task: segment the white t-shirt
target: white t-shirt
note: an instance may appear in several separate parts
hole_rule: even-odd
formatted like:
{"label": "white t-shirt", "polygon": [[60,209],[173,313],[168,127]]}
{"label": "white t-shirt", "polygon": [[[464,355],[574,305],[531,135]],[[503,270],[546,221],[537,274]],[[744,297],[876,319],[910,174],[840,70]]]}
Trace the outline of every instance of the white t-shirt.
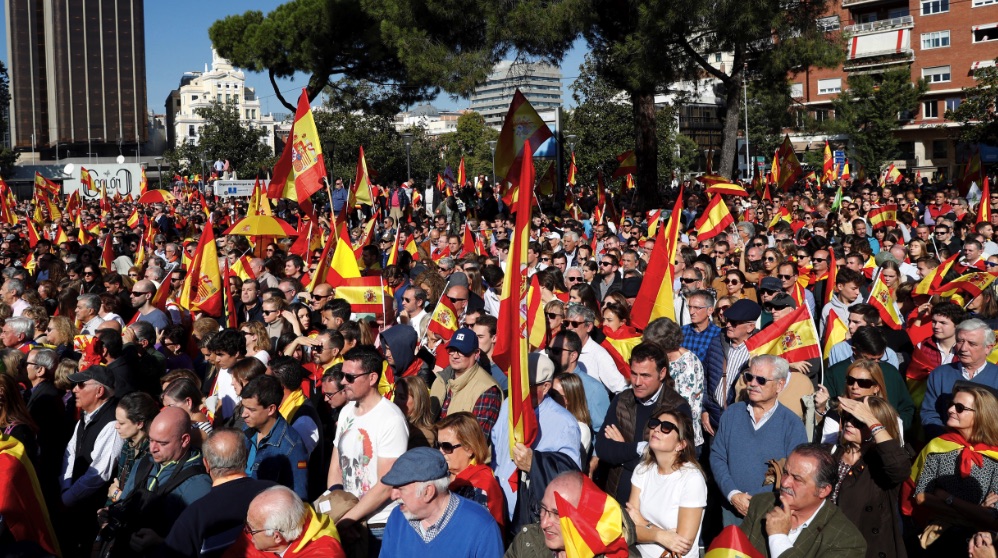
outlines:
{"label": "white t-shirt", "polygon": [[[389,471],[378,471],[378,458],[399,458],[408,448],[408,429],[404,414],[396,405],[383,397],[375,407],[363,415],[356,417],[357,407],[356,402],[350,402],[343,408],[337,422],[335,445],[339,453],[339,461],[342,472],[344,490],[360,498],[370,490]],[[385,524],[391,511],[398,504],[390,499],[385,505],[367,518],[369,524]]]}
{"label": "white t-shirt", "polygon": [[[640,489],[639,508],[641,514],[646,520],[663,529],[674,530],[678,527],[679,508],[705,508],[707,500],[707,488],[704,475],[695,465],[688,463],[678,470],[666,475],[659,474],[657,464],[639,465],[635,470],[632,477],[632,485]],[[636,545],[643,558],[658,558],[662,555],[663,547],[652,543],[646,543]],[[694,558],[700,555],[698,544],[694,543],[691,550],[684,558]],[[694,541],[699,541],[702,521]],[[644,526],[635,526],[639,529]]]}

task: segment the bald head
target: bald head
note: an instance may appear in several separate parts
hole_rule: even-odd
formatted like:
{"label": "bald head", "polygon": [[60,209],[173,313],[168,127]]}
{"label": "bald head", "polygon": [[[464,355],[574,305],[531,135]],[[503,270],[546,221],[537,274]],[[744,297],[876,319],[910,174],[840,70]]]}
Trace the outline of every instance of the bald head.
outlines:
{"label": "bald head", "polygon": [[248,459],[248,451],[245,445],[245,435],[236,429],[221,428],[212,432],[202,447],[206,468],[213,479],[237,475],[244,477]]}
{"label": "bald head", "polygon": [[157,290],[155,285],[152,281],[143,279],[135,283],[132,290],[134,292],[153,292],[153,293]]}
{"label": "bald head", "polygon": [[311,305],[314,310],[321,310],[322,307],[328,300],[333,291],[331,285],[325,283],[321,283],[315,287],[312,292],[312,300]]}
{"label": "bald head", "polygon": [[149,431],[150,443],[149,447],[150,453],[156,463],[164,463],[178,460],[185,454],[190,443],[191,420],[187,412],[177,407],[166,407],[154,418]]}
{"label": "bald head", "polygon": [[98,329],[111,329],[116,331],[121,334],[122,328],[120,323],[115,320],[108,320],[110,321],[105,321],[101,323]]}
{"label": "bald head", "polygon": [[451,301],[459,316],[463,314],[468,305],[469,291],[468,287],[464,285],[452,285],[446,290],[446,295]]}
{"label": "bald head", "polygon": [[581,494],[583,486],[583,480],[581,474],[577,472],[567,472],[558,476],[550,482],[545,492],[550,492],[552,495],[556,493],[573,506],[577,506],[581,498]]}

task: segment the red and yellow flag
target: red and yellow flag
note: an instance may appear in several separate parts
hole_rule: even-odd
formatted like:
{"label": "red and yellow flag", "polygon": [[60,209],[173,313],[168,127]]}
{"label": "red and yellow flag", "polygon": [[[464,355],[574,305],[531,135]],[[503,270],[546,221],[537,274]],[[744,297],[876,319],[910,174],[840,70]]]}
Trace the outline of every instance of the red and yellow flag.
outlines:
{"label": "red and yellow flag", "polygon": [[555,491],[555,498],[565,550],[566,558],[592,558],[596,556],[604,556],[608,558],[627,558],[628,548],[623,529],[623,512],[619,503],[596,486],[591,479],[580,473],[583,485],[578,506],[574,506]]}
{"label": "red and yellow flag", "polygon": [[61,189],[60,185],[46,178],[36,171],[35,176],[34,184],[36,192],[43,192],[51,196],[59,196],[61,193]]}
{"label": "red and yellow flag", "polygon": [[886,185],[889,178],[890,182],[894,184],[898,183],[902,176],[900,172],[892,162],[888,167],[884,174],[880,177],[879,185],[882,187]]}
{"label": "red and yellow flag", "polygon": [[616,156],[616,158],[619,164],[618,169],[613,173],[612,178],[614,179],[623,177],[629,174],[636,174],[637,168],[636,156],[633,150],[628,150]]}
{"label": "red and yellow flag", "polygon": [[334,297],[349,302],[354,313],[371,313],[384,316],[384,286],[382,277],[378,275],[367,277],[344,278],[335,289]]}
{"label": "red and yellow flag", "polygon": [[722,183],[711,184],[706,190],[707,194],[730,195],[740,197],[748,197],[749,195],[747,191],[743,187],[738,184],[729,182],[720,182]]}
{"label": "red and yellow flag", "polygon": [[442,295],[434,308],[430,321],[426,328],[448,341],[455,331],[459,328],[458,319],[458,314],[453,302],[446,296]]}
{"label": "red and yellow flag", "polygon": [[291,132],[280,158],[274,168],[274,175],[269,185],[269,197],[276,199],[283,198],[295,200],[302,206],[307,207],[307,212],[311,213],[310,197],[322,188],[326,172],[321,145],[306,91],[304,87],[299,99]]}
{"label": "red and yellow flag", "polygon": [[467,181],[465,166],[465,161],[463,155],[460,160],[457,178],[456,184],[458,188],[463,188]]}
{"label": "red and yellow flag", "polygon": [[835,259],[834,252],[830,247],[827,251],[829,255],[828,264],[827,280],[825,287],[824,304],[830,303],[833,295],[835,286],[837,279],[837,265]]}
{"label": "red and yellow flag", "polygon": [[544,303],[541,296],[541,290],[537,273],[531,277],[528,292],[527,315],[528,329],[528,339],[530,347],[535,348],[542,348],[546,346],[548,329],[546,318],[544,314]]}
{"label": "red and yellow flag", "polygon": [[100,266],[106,270],[111,270],[113,267],[114,254],[112,242],[113,235],[107,233],[102,249]]}
{"label": "red and yellow flag", "polygon": [[[522,171],[524,158],[538,149],[545,141],[553,136],[552,132],[518,88],[514,94],[500,133],[494,157],[496,174],[502,180],[499,184],[503,186],[507,183],[515,185],[520,183],[519,176]],[[509,208],[514,204],[511,195],[512,188],[502,197]],[[529,145],[529,152],[522,148]],[[501,186],[497,191],[504,191]]]}
{"label": "red and yellow flag", "polygon": [[13,540],[37,543],[48,554],[60,556],[61,552],[59,546],[36,472],[26,452],[23,444],[12,436],[5,435],[0,438],[0,474],[4,480],[0,489],[0,512],[3,516],[5,527],[10,530]]}
{"label": "red and yellow flag", "polygon": [[749,338],[746,342],[746,347],[750,354],[754,356],[767,354],[777,356],[781,356],[791,362],[796,362],[813,358],[821,358],[818,334],[806,303],[782,318],[774,322],[758,333]]}
{"label": "red and yellow flag", "polygon": [[230,278],[235,276],[226,261],[224,272],[225,282],[225,286],[222,291],[225,304],[225,327],[234,329],[238,329],[238,317],[237,310],[234,298],[230,292],[229,288]]}
{"label": "red and yellow flag", "polygon": [[536,192],[541,195],[551,195],[557,190],[557,178],[554,160],[549,164],[547,169],[538,182],[536,188]]}
{"label": "red and yellow flag", "polygon": [[868,303],[877,309],[885,325],[893,329],[898,330],[902,329],[902,320],[895,296],[884,280],[882,274],[878,274],[877,278],[870,292]]}
{"label": "red and yellow flag", "polygon": [[218,262],[218,257],[214,233],[211,226],[206,226],[202,232],[194,257],[183,284],[179,300],[181,306],[193,312],[198,311],[214,317],[221,317],[223,308],[222,291],[224,287]]}
{"label": "red and yellow flag", "polygon": [[644,329],[657,318],[666,317],[675,320],[674,296],[674,285],[675,271],[673,263],[677,252],[683,201],[683,187],[681,187],[667,226],[660,229],[639,291],[632,307],[631,325],[640,329]]}
{"label": "red and yellow flag", "polygon": [[577,172],[578,172],[576,164],[574,150],[571,154],[571,159],[568,171],[567,183],[571,186],[575,186],[577,183]]}
{"label": "red and yellow flag", "polygon": [[822,357],[827,360],[830,356],[830,352],[833,346],[847,339],[848,335],[848,327],[844,320],[840,318],[834,309],[831,309],[825,323],[825,337],[823,345]]}
{"label": "red and yellow flag", "polygon": [[754,547],[746,534],[741,529],[738,525],[731,525],[726,527],[716,536],[707,550],[704,558],[764,558],[762,554]]}
{"label": "red and yellow flag", "polygon": [[846,181],[851,181],[851,175],[849,163],[847,158],[846,158],[843,165],[842,171],[840,175],[840,178]]}
{"label": "red and yellow flag", "polygon": [[897,225],[897,204],[882,204],[877,207],[871,208],[868,217],[870,224],[873,229],[881,228],[894,227]]}
{"label": "red and yellow flag", "polygon": [[803,170],[800,164],[788,135],[786,135],[784,141],[778,149],[776,155],[779,164],[778,169],[777,184],[781,190],[786,191],[792,186],[803,173]]}
{"label": "red and yellow flag", "polygon": [[730,226],[734,224],[734,220],[722,198],[718,195],[711,196],[711,198],[704,212],[696,222],[697,234],[697,238],[701,240],[714,237],[723,232]]}
{"label": "red and yellow flag", "polygon": [[824,151],[823,169],[822,180],[828,182],[833,181],[837,179],[835,168],[834,159],[827,139]]}
{"label": "red and yellow flag", "polygon": [[974,272],[960,277],[937,288],[933,294],[939,294],[946,298],[952,297],[958,292],[967,292],[970,296],[965,300],[969,300],[979,295],[998,278],[998,273],[988,272]]}
{"label": "red and yellow flag", "polygon": [[991,216],[990,191],[989,177],[985,176],[983,180],[982,192],[982,196],[977,215],[976,223],[980,223],[982,222],[989,223]]}
{"label": "red and yellow flag", "polygon": [[980,150],[976,150],[969,158],[965,167],[959,189],[961,195],[966,197],[973,183],[981,184],[983,175]]}
{"label": "red and yellow flag", "polygon": [[360,146],[357,166],[354,183],[350,186],[350,192],[347,205],[351,210],[358,205],[373,205],[373,196],[371,187],[370,174],[368,169],[364,152],[363,146]]}

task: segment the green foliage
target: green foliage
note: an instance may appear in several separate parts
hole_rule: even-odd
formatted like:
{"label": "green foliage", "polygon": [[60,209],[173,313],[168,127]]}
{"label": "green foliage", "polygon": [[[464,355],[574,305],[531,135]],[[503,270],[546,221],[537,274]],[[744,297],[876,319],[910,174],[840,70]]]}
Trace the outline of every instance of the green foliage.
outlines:
{"label": "green foliage", "polygon": [[[621,99],[621,92],[596,73],[593,59],[589,55],[580,69],[580,76],[571,84],[572,96],[576,105],[567,120],[566,132],[577,136],[575,150],[579,184],[596,184],[597,170],[602,170],[607,181],[618,166],[617,155],[634,148],[634,122],[631,108],[626,99]],[[570,158],[570,152],[565,157]]]}
{"label": "green foliage", "polygon": [[442,135],[438,138],[437,143],[443,155],[441,168],[451,167],[456,178],[461,157],[465,157],[465,164],[466,174],[469,180],[478,175],[485,175],[491,182],[492,168],[492,152],[487,141],[497,141],[499,132],[486,124],[483,116],[476,112],[470,111],[461,115],[458,119],[456,132]]}
{"label": "green foliage", "polygon": [[910,71],[907,67],[888,71],[881,75],[853,75],[848,78],[848,88],[839,95],[833,103],[837,118],[828,123],[829,130],[836,133],[850,134],[849,158],[872,173],[877,173],[889,161],[900,155],[895,131],[904,123],[897,118],[899,114],[913,113],[918,109],[920,97],[929,89],[923,79],[912,85]]}
{"label": "green foliage", "polygon": [[996,102],[998,102],[998,65],[977,70],[975,74],[976,86],[964,90],[965,99],[955,111],[947,111],[944,118],[962,123],[960,139],[970,143],[983,143],[991,145],[998,145],[998,111],[996,111]]}
{"label": "green foliage", "polygon": [[[0,130],[8,130],[9,128],[5,109],[10,106],[9,78],[4,63],[0,60],[0,107],[5,110],[0,110]],[[11,174],[13,167],[19,157],[19,153],[0,145],[0,177]]]}
{"label": "green foliage", "polygon": [[234,103],[224,103],[212,102],[209,106],[196,109],[196,114],[204,118],[205,122],[200,131],[199,143],[195,144],[185,143],[165,154],[173,169],[185,174],[190,173],[204,173],[206,169],[210,169],[215,159],[227,160],[241,178],[251,178],[264,173],[275,163],[276,157],[262,141],[266,133],[263,128],[253,128],[241,123],[238,109]]}
{"label": "green foliage", "polygon": [[751,152],[771,158],[775,150],[783,142],[785,128],[793,126],[793,116],[790,110],[792,102],[789,83],[784,78],[776,80],[755,80],[750,82],[748,86],[749,141]]}

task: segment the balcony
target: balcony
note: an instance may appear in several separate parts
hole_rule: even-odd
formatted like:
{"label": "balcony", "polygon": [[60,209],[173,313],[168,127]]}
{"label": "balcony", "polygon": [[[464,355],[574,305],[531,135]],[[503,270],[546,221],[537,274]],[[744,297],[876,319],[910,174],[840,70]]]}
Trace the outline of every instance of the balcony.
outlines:
{"label": "balcony", "polygon": [[915,57],[914,52],[911,48],[903,48],[899,50],[890,50],[865,52],[851,57],[844,63],[843,68],[846,72],[861,73],[877,73],[882,67],[901,64],[909,64],[914,61]]}
{"label": "balcony", "polygon": [[896,29],[909,29],[914,27],[913,18],[911,15],[859,24],[849,25],[842,28],[843,33],[853,36],[864,34],[874,33]]}
{"label": "balcony", "polygon": [[854,8],[860,6],[871,6],[879,4],[896,4],[899,2],[896,0],[842,0],[842,8]]}

